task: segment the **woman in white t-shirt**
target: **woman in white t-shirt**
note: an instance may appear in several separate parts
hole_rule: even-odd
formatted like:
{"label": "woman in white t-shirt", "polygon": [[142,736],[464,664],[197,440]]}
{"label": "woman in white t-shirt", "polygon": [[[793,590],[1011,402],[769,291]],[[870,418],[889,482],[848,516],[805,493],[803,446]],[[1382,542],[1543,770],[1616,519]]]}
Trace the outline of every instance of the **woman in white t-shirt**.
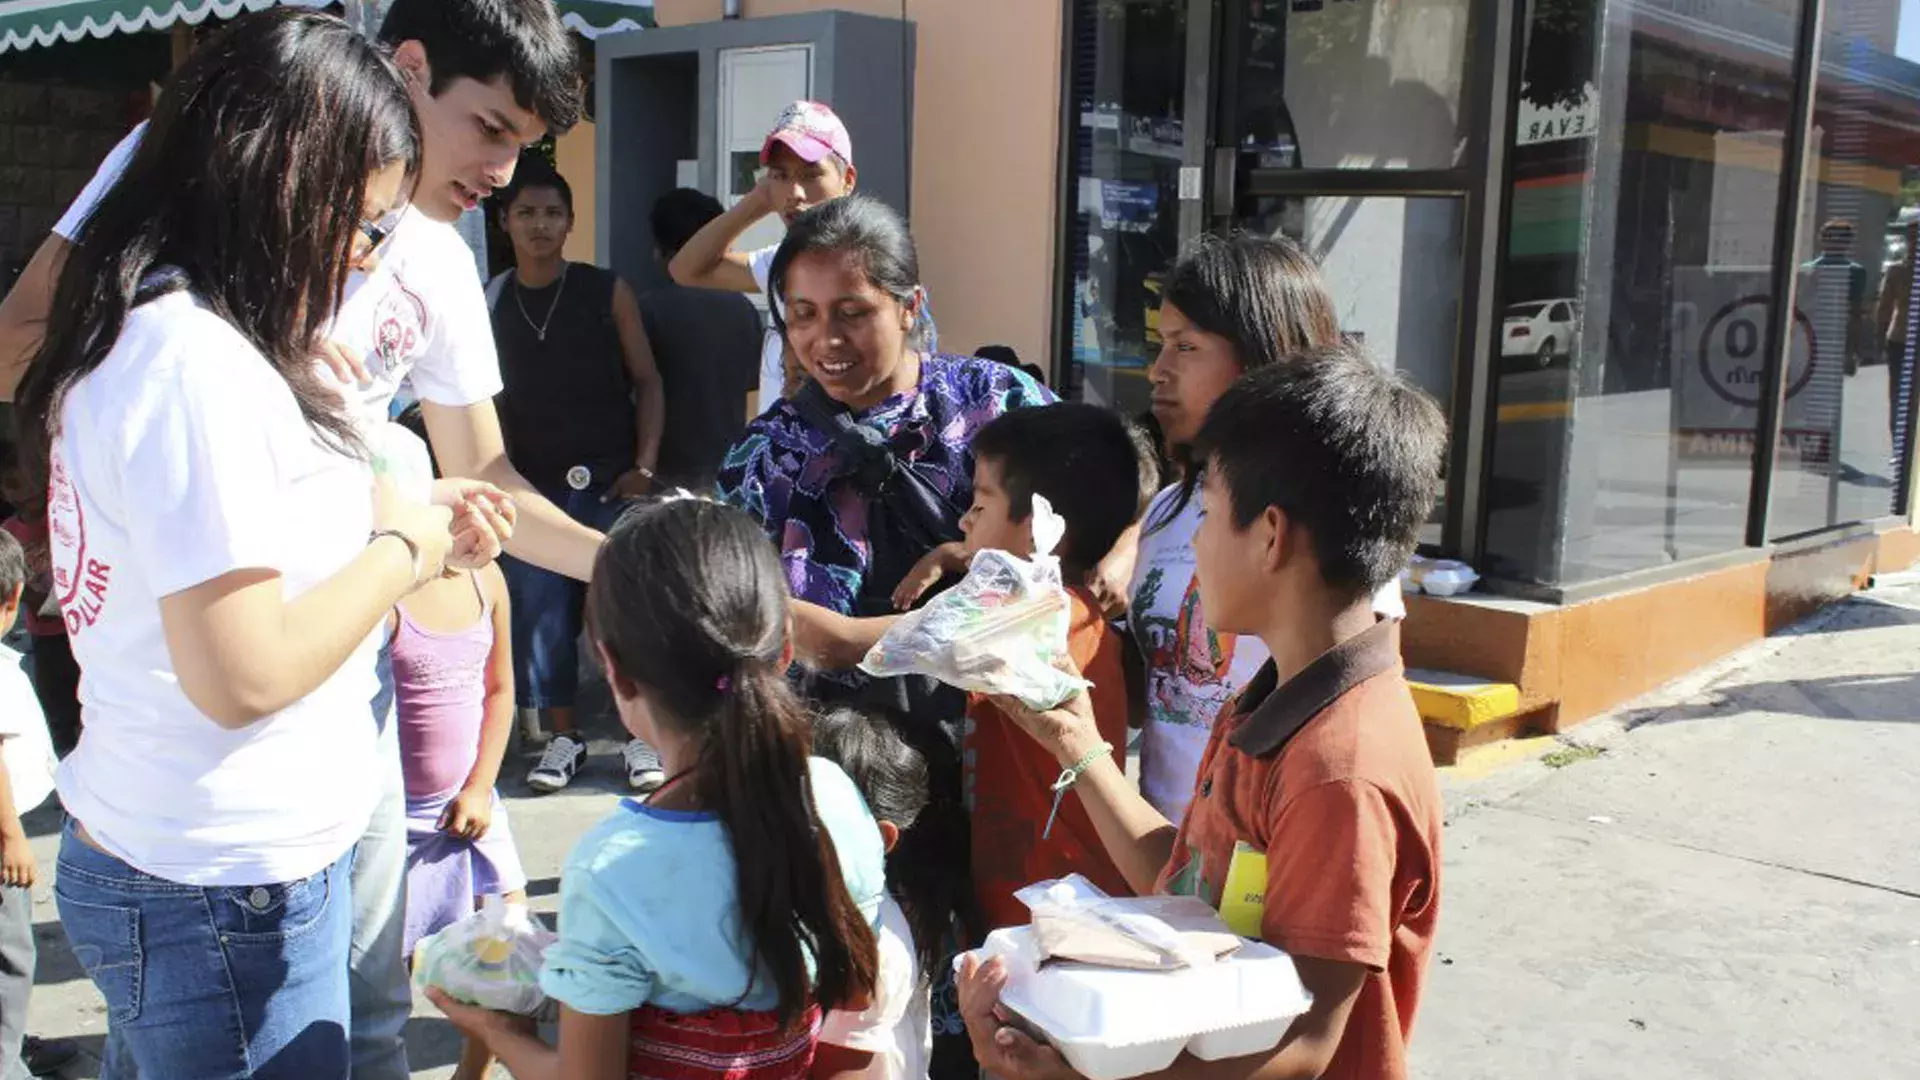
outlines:
{"label": "woman in white t-shirt", "polygon": [[[1145,660],[1147,700],[1141,759],[1142,795],[1173,822],[1183,819],[1215,717],[1269,658],[1257,638],[1214,634],[1206,623],[1194,577],[1193,537],[1199,523],[1198,480],[1184,449],[1196,437],[1212,405],[1244,374],[1308,349],[1339,344],[1341,338],[1335,305],[1311,256],[1285,237],[1202,237],[1186,250],[1168,274],[1158,323],[1163,345],[1149,372],[1153,389],[1152,409],[1182,475],[1153,499],[1144,518],[1132,573],[1128,624]],[[1375,611],[1395,618],[1404,614],[1397,581],[1375,596]]]}
{"label": "woman in white t-shirt", "polygon": [[85,735],[56,778],[71,819],[61,843],[55,897],[74,951],[105,1000],[111,1035],[149,1077],[346,1077],[350,856],[377,799],[374,631],[398,599],[439,570],[450,548],[448,511],[376,497],[373,469],[338,394],[325,390],[311,356],[344,288],[350,262],[372,250],[382,221],[403,203],[420,149],[407,93],[390,64],[337,18],[288,8],[243,18],[194,53],[162,92],[152,124],[127,170],[90,217],[60,275],[45,340],[19,398],[28,458],[48,472],[54,585],[84,678]]}

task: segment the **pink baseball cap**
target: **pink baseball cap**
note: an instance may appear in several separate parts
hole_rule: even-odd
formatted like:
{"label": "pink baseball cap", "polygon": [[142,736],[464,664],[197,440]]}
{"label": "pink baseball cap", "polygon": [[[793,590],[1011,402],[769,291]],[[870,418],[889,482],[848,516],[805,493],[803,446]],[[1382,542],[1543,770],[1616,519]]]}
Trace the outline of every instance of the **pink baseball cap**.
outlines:
{"label": "pink baseball cap", "polygon": [[768,163],[773,146],[777,142],[786,146],[808,163],[818,162],[830,154],[837,155],[844,164],[852,164],[851,138],[843,122],[827,105],[811,101],[796,101],[784,109],[763,146],[760,160],[763,165]]}

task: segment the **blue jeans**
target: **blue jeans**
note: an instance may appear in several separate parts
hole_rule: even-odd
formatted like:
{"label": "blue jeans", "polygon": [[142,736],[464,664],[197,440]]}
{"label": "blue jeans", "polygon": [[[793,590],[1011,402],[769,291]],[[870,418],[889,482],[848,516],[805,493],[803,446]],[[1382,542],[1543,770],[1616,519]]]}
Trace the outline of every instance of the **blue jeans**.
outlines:
{"label": "blue jeans", "polygon": [[106,1002],[110,1032],[145,1077],[248,1078],[328,1079],[348,1077],[348,954],[351,931],[350,852],[331,866],[300,881],[234,887],[197,887],[150,876],[78,839],[71,821],[63,831],[54,890],[57,907],[74,954]]}
{"label": "blue jeans", "polygon": [[[504,555],[500,561],[509,590],[517,705],[523,709],[572,708],[577,698],[579,661],[578,642],[581,633],[585,590],[583,583]],[[627,505],[621,501],[603,504],[604,487],[596,486],[584,491],[541,488],[541,494],[579,523],[603,532],[610,527]]]}

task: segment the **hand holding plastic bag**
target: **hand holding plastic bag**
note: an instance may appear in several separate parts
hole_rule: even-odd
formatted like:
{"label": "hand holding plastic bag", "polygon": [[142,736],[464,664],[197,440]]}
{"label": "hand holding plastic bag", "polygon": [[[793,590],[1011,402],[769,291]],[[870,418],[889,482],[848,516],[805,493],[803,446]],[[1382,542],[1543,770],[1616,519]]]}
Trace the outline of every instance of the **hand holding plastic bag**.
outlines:
{"label": "hand holding plastic bag", "polygon": [[420,941],[414,953],[413,982],[420,987],[437,987],[458,1001],[494,1010],[530,1016],[540,1013],[548,1001],[538,982],[543,956],[557,936],[534,923],[524,905],[508,905],[498,896],[488,896],[481,910]]}
{"label": "hand holding plastic bag", "polygon": [[1060,669],[1071,660],[1068,650],[1071,608],[1053,552],[1066,528],[1043,496],[1033,496],[1033,529],[1037,554],[1029,561],[995,549],[977,552],[965,578],[921,609],[902,616],[864,658],[860,669],[874,676],[926,675],[964,690],[1013,697],[1036,711],[1054,708],[1090,684]]}

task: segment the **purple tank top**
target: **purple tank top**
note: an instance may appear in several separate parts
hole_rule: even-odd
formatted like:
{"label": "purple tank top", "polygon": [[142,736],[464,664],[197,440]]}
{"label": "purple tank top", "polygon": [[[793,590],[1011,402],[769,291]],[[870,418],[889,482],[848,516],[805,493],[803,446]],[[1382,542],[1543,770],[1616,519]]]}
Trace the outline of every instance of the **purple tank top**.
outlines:
{"label": "purple tank top", "polygon": [[[486,665],[494,643],[490,601],[481,593],[482,615],[475,624],[467,629],[443,634],[418,626],[401,607],[392,647],[398,730],[407,797],[420,798],[455,792],[465,781],[477,757],[479,732],[484,718]],[[474,578],[476,594],[481,589]]]}

